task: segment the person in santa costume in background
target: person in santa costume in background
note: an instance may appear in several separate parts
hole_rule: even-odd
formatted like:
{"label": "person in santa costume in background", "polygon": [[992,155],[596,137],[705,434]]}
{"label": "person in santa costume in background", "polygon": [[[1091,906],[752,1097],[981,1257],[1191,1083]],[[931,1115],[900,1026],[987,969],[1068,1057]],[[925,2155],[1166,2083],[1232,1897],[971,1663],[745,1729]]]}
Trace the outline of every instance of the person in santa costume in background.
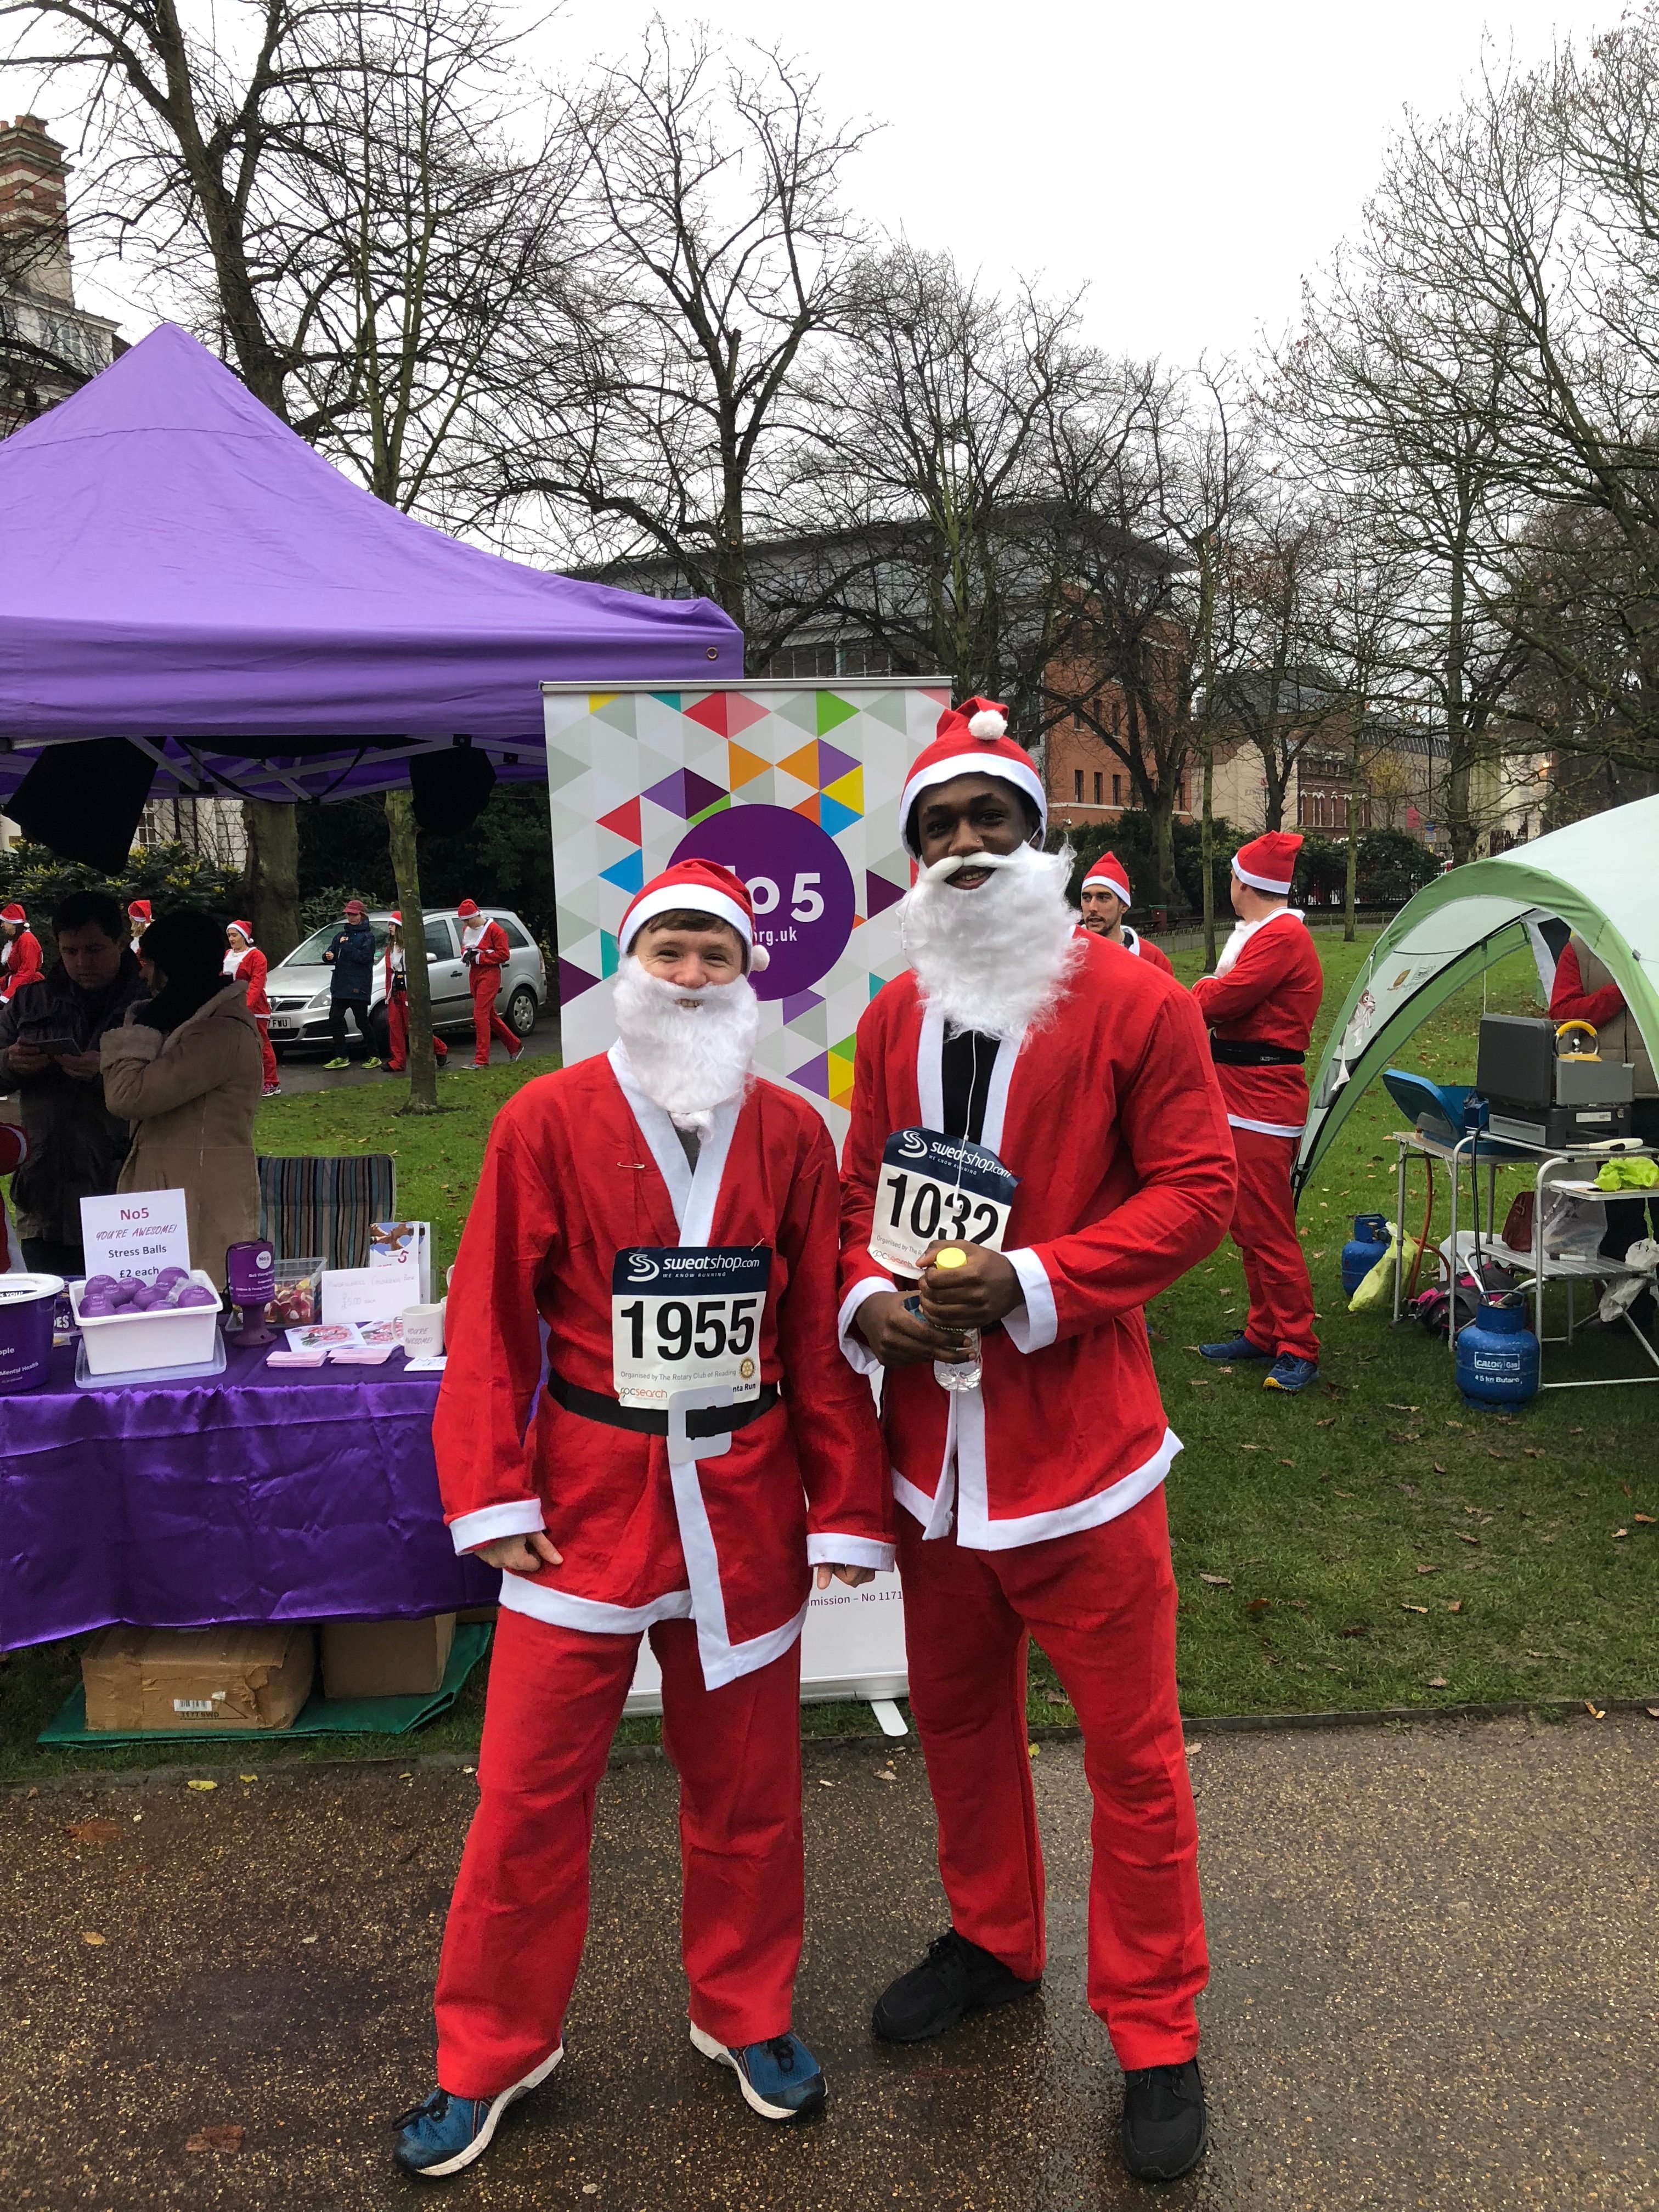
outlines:
{"label": "person in santa costume in background", "polygon": [[1070,855],[1042,854],[1043,784],[996,703],[974,698],[940,716],[936,740],[915,762],[901,800],[902,835],[921,872],[900,912],[910,971],[884,987],[860,1021],[843,1175],[842,1339],[855,1365],[885,1370],[882,1411],[895,1491],[911,1703],[934,1799],[951,1928],[876,2003],[877,2035],[911,2043],[1036,1990],[1045,1966],[1043,1875],[1026,1744],[1027,1639],[1037,1637],[1079,1717],[1094,1805],[1087,1988],[1127,2075],[1121,2147],[1132,2172],[1169,2179],[1195,2164],[1207,2141],[1194,2002],[1208,1973],[1174,1662],[1176,1606],[1162,1482],[1179,1445],[1166,1423],[1147,1344],[1144,1305],[1217,1245],[1232,1209],[1232,1153],[1200,1024],[1184,991],[1153,965],[1078,929],[1066,896]]}
{"label": "person in santa costume in background", "polygon": [[135,957],[138,956],[143,933],[149,927],[152,918],[151,902],[145,900],[133,900],[127,908],[127,916],[131,930],[130,948]]}
{"label": "person in santa costume in background", "polygon": [[13,902],[0,909],[0,922],[4,927],[4,944],[0,948],[0,1004],[7,1003],[20,988],[42,979],[44,969],[40,944],[28,927],[24,906]]}
{"label": "person in santa costume in background", "polygon": [[1081,927],[1093,935],[1120,945],[1166,974],[1173,974],[1172,965],[1165,954],[1128,926],[1125,918],[1133,901],[1127,870],[1110,852],[1103,854],[1089,869],[1080,888]]}
{"label": "person in santa costume in background", "polygon": [[1212,1361],[1269,1363],[1263,1387],[1296,1393],[1317,1378],[1319,1356],[1310,1279],[1297,1228],[1291,1174],[1310,1103],[1304,1063],[1323,988],[1320,961],[1301,915],[1287,905],[1301,836],[1271,831],[1242,846],[1232,860],[1231,903],[1238,918],[1212,975],[1195,981],[1191,994],[1207,1027],[1238,1164],[1237,1198],[1231,1235],[1242,1253],[1249,1301],[1243,1333],[1200,1346],[1203,1357]]}
{"label": "person in santa costume in background", "polygon": [[[811,1105],[750,1070],[760,1008],[745,969],[763,963],[748,890],[724,867],[697,860],[675,865],[632,900],[619,931],[616,1047],[525,1085],[495,1118],[447,1299],[448,1355],[433,1436],[453,1541],[505,1571],[479,1764],[480,1796],[446,1931],[436,1996],[438,2090],[399,2123],[401,2162],[428,2177],[456,2172],[486,2148],[502,2108],[552,2071],[584,1941],[593,1796],[646,1633],[663,1672],[664,1745],[681,1778],[683,1943],[694,2046],[734,2071],[746,2103],[769,2120],[791,2121],[823,2103],[823,2075],[790,2027],[803,1917],[798,1649],[811,1578],[857,1585],[892,1564],[891,1502],[870,1391],[836,1347],[838,1177],[831,1140]],[[675,1386],[695,1356],[705,1388]]]}
{"label": "person in santa costume in background", "polygon": [[[405,946],[403,937],[401,912],[394,909],[390,917],[383,960],[384,994],[388,1031],[387,1069],[393,1073],[405,1073],[408,1062],[409,1009]],[[434,1030],[432,1039],[434,1060],[441,1066],[447,1059],[447,1043]]]}
{"label": "person in santa costume in background", "polygon": [[461,924],[463,954],[472,1004],[475,1034],[475,1067],[489,1065],[492,1036],[499,1036],[507,1047],[510,1060],[516,1061],[524,1050],[522,1040],[494,1010],[501,981],[501,972],[510,956],[510,945],[500,923],[484,916],[474,901],[464,898],[456,910]]}
{"label": "person in santa costume in background", "polygon": [[227,928],[228,950],[223,961],[224,974],[245,984],[247,1003],[257,1020],[263,1063],[264,1097],[277,1095],[281,1088],[277,1065],[270,1036],[270,1006],[266,991],[267,957],[253,945],[250,923],[233,920]]}

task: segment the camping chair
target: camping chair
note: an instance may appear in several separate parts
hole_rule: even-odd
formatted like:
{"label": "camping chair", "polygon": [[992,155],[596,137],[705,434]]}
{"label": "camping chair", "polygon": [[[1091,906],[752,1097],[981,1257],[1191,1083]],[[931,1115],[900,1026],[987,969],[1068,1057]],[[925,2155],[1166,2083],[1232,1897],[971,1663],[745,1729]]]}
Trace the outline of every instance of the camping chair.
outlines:
{"label": "camping chair", "polygon": [[394,1158],[388,1154],[344,1157],[260,1157],[257,1160],[261,1200],[260,1237],[271,1243],[279,1259],[321,1258],[327,1269],[360,1268],[368,1266],[371,1223],[396,1218],[396,1173]]}

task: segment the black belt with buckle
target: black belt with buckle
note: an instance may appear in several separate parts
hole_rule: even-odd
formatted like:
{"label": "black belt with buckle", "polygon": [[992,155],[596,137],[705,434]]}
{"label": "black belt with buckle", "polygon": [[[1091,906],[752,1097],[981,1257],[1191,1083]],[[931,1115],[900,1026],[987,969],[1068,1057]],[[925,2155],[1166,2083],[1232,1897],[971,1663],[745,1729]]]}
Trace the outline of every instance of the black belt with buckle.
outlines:
{"label": "black belt with buckle", "polygon": [[1214,1065],[1248,1067],[1301,1066],[1305,1063],[1306,1053],[1281,1046],[1248,1040],[1224,1040],[1211,1037],[1211,1056]]}
{"label": "black belt with buckle", "polygon": [[[670,1431],[667,1410],[623,1407],[615,1398],[573,1385],[550,1370],[546,1385],[548,1394],[565,1409],[575,1414],[629,1432],[666,1437]],[[764,1383],[755,1399],[733,1407],[696,1408],[686,1413],[684,1427],[688,1438],[707,1437],[737,1432],[756,1421],[779,1402],[780,1392],[776,1384]]]}

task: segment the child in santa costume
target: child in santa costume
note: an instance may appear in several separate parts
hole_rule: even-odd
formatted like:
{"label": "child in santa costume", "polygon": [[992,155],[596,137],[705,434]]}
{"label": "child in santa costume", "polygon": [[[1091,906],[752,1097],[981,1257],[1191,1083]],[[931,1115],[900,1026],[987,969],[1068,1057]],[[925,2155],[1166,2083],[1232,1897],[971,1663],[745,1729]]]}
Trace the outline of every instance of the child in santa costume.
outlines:
{"label": "child in santa costume", "polygon": [[133,900],[127,908],[127,915],[131,933],[129,946],[136,957],[138,954],[143,933],[149,927],[152,918],[151,902],[144,900]]}
{"label": "child in santa costume", "polygon": [[1166,974],[1173,974],[1172,964],[1161,949],[1144,939],[1127,922],[1126,917],[1133,900],[1126,868],[1110,852],[1103,854],[1089,869],[1080,887],[1081,928],[1104,940],[1116,943]]}
{"label": "child in santa costume", "polygon": [[463,954],[472,1003],[475,1033],[475,1067],[488,1066],[493,1036],[499,1036],[507,1047],[510,1060],[516,1061],[524,1050],[522,1040],[495,1011],[501,970],[510,956],[510,945],[500,922],[484,916],[474,901],[464,898],[456,910],[461,924]]}
{"label": "child in santa costume", "polygon": [[[409,1014],[406,959],[400,910],[394,910],[390,916],[383,960],[383,979],[388,1034],[387,1068],[392,1074],[405,1072],[408,1062]],[[447,1045],[434,1030],[432,1040],[434,1062],[441,1067],[447,1060]]]}
{"label": "child in santa costume", "polygon": [[247,1003],[257,1020],[263,1064],[264,1097],[270,1097],[281,1091],[278,1069],[270,1036],[270,1006],[266,990],[267,957],[253,945],[251,924],[240,920],[231,921],[227,929],[228,949],[223,963],[225,975],[245,983]]}
{"label": "child in santa costume", "polygon": [[1179,1444],[1166,1424],[1146,1337],[1144,1305],[1216,1246],[1232,1208],[1232,1153],[1200,1024],[1184,992],[1152,963],[1079,930],[1066,896],[1070,857],[1036,850],[1045,820],[1042,781],[994,703],[973,700],[940,717],[937,739],[915,763],[901,800],[902,836],[921,872],[901,910],[910,972],[884,986],[860,1020],[843,1175],[842,1339],[855,1365],[885,1369],[883,1417],[896,1496],[911,1703],[933,1793],[951,1929],[879,1998],[874,2029],[890,2041],[919,2041],[1036,1988],[1044,1968],[1043,1871],[1030,1783],[1025,1715],[1027,1638],[1037,1635],[1079,1715],[1095,1808],[1087,1985],[1127,2075],[1122,2154],[1137,2175],[1168,2179],[1196,2163],[1206,2138],[1194,2003],[1207,1969],[1174,1661],[1176,1601],[1161,1485]]}
{"label": "child in santa costume", "polygon": [[1231,899],[1237,921],[1212,975],[1198,980],[1191,993],[1206,1024],[1238,1161],[1237,1198],[1231,1235],[1242,1253],[1250,1303],[1243,1334],[1200,1346],[1205,1358],[1227,1363],[1269,1363],[1263,1387],[1296,1393],[1316,1379],[1319,1351],[1310,1274],[1297,1230],[1291,1173],[1309,1108],[1304,1060],[1323,992],[1321,965],[1302,915],[1287,905],[1301,836],[1271,831],[1242,846],[1232,861]]}
{"label": "child in santa costume", "polygon": [[25,908],[14,902],[0,909],[0,923],[4,925],[4,943],[0,948],[0,1004],[8,1003],[16,992],[29,984],[40,981],[44,972],[42,953],[39,941],[28,927]]}
{"label": "child in santa costume", "polygon": [[684,1959],[694,2046],[734,2071],[746,2102],[769,2120],[790,2121],[823,2104],[823,2075],[790,2026],[803,1913],[798,1649],[811,1577],[856,1585],[892,1563],[891,1507],[870,1394],[836,1344],[838,1183],[832,1145],[813,1109],[750,1069],[760,1009],[744,969],[762,963],[748,890],[726,868],[696,860],[676,865],[634,898],[618,933],[617,1043],[609,1053],[528,1083],[495,1117],[447,1302],[447,1364],[433,1431],[444,1505],[455,1545],[505,1569],[479,1766],[480,1796],[446,1931],[436,1996],[438,2090],[399,2123],[401,2162],[427,2177],[455,2172],[486,2148],[502,2109],[554,2069],[584,1940],[593,1796],[646,1633],[663,1672],[664,1745],[681,1778]]}

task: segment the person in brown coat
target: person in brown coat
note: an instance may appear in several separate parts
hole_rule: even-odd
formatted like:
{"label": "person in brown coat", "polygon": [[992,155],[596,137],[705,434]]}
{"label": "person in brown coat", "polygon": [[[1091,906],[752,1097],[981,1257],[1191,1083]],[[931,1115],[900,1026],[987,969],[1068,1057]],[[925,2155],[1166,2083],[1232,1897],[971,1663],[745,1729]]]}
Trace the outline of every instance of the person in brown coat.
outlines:
{"label": "person in brown coat", "polygon": [[228,1246],[258,1235],[259,1192],[252,1135],[264,1084],[258,1030],[242,983],[222,974],[223,928],[210,915],[177,910],[155,920],[141,940],[140,963],[153,995],[130,1009],[125,1025],[105,1034],[100,1045],[106,1104],[132,1125],[132,1146],[116,1186],[119,1192],[180,1188],[185,1192],[191,1261],[223,1285]]}

